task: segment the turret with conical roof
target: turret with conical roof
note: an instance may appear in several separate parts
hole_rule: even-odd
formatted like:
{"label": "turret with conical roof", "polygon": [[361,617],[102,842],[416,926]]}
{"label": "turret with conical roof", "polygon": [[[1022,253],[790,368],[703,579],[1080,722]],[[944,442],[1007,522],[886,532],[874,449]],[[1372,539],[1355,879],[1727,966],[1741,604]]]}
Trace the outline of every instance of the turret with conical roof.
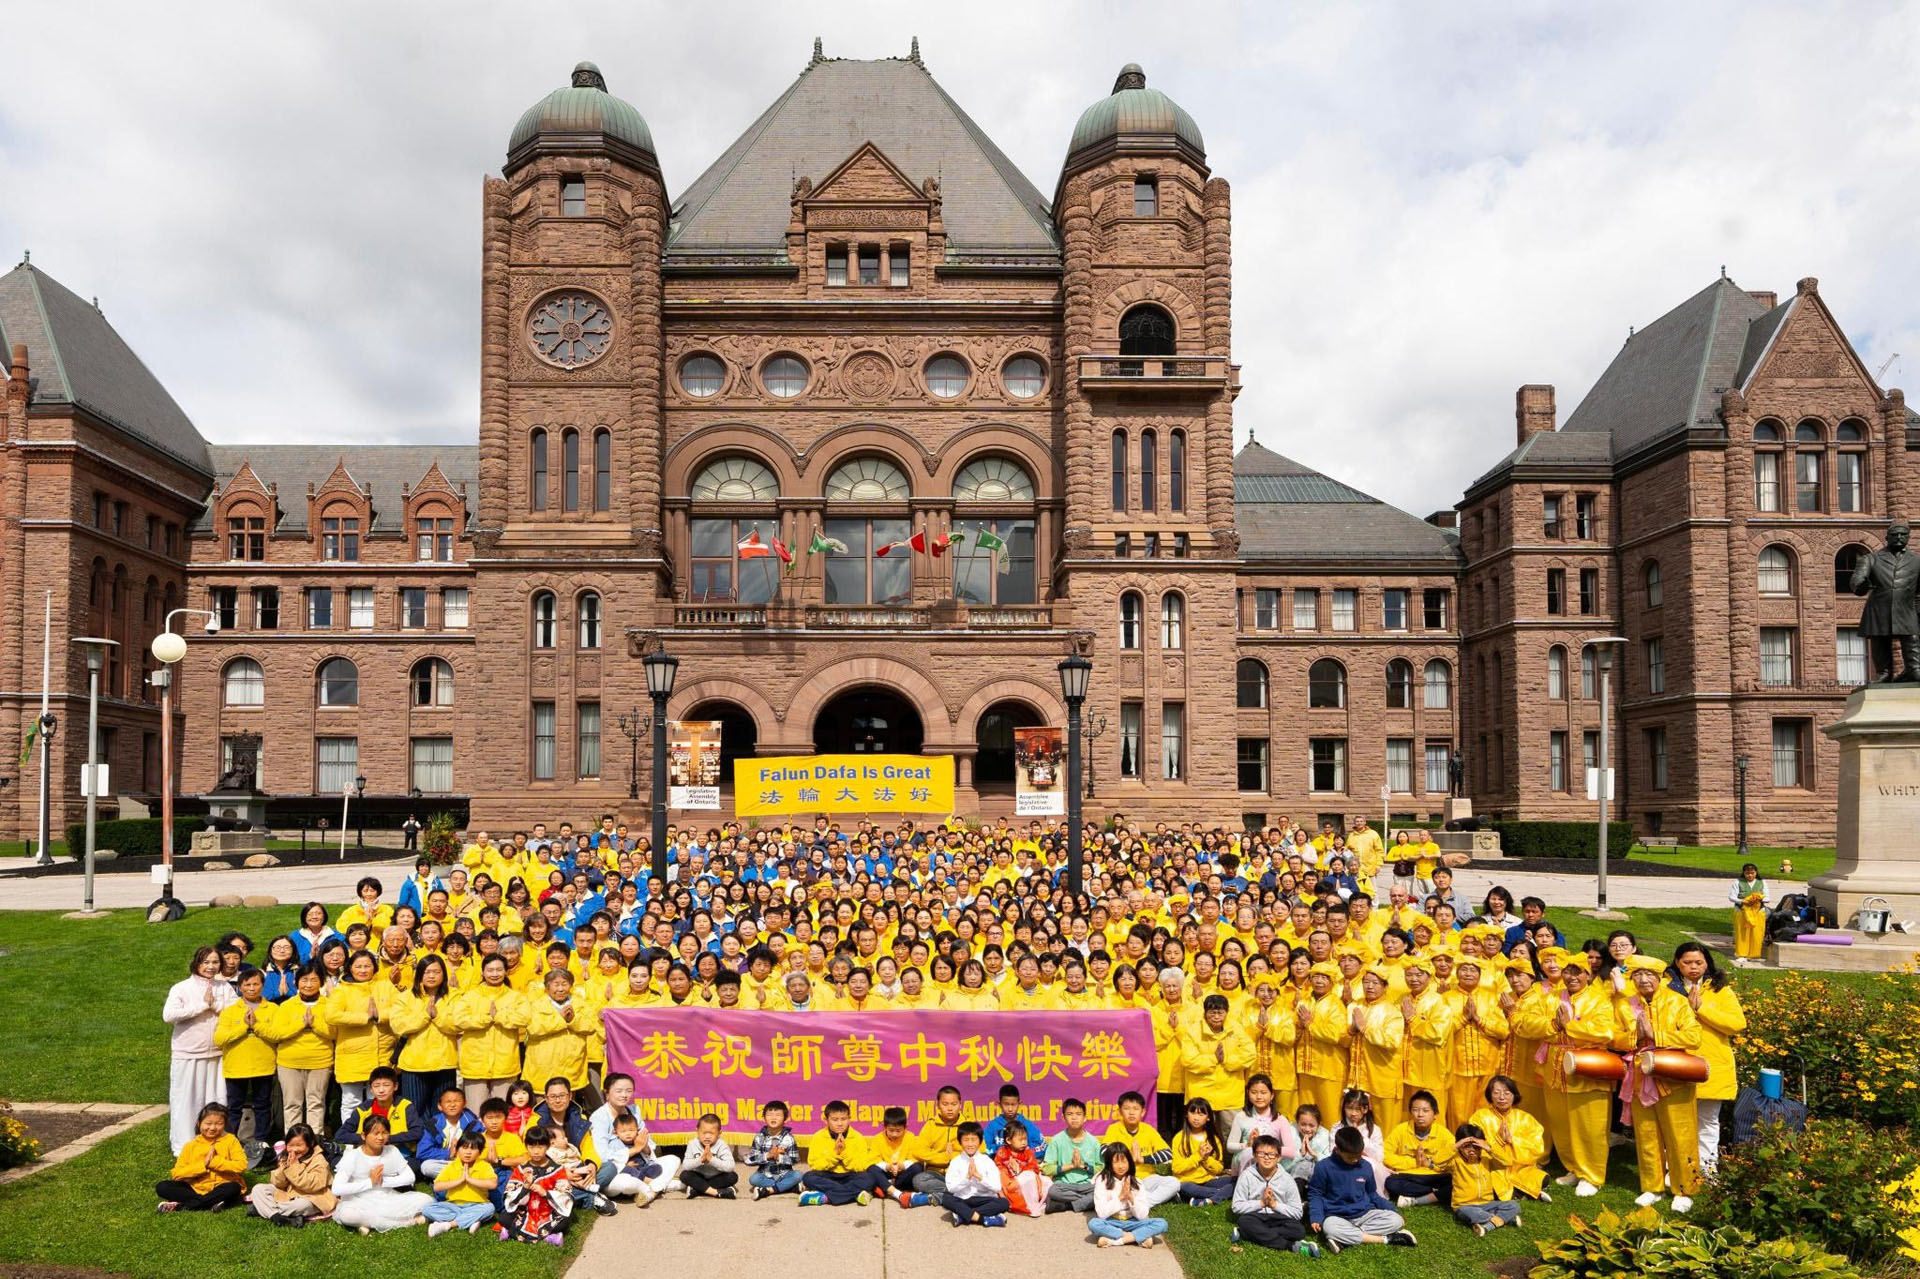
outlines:
{"label": "turret with conical roof", "polygon": [[1205,145],[1200,131],[1192,116],[1163,92],[1147,87],[1146,74],[1138,63],[1128,63],[1121,69],[1111,94],[1088,107],[1080,116],[1070,141],[1064,170],[1071,172],[1116,153],[1179,150],[1198,167],[1205,168]]}

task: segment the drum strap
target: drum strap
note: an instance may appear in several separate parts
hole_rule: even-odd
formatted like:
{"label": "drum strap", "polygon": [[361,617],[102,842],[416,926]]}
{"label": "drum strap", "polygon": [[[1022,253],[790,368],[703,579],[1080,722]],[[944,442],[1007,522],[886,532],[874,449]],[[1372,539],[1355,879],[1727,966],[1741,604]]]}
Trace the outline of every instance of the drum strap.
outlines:
{"label": "drum strap", "polygon": [[1620,1085],[1621,1098],[1646,1106],[1654,1106],[1660,1099],[1661,1094],[1653,1077],[1640,1069],[1640,1052],[1625,1055],[1626,1073]]}

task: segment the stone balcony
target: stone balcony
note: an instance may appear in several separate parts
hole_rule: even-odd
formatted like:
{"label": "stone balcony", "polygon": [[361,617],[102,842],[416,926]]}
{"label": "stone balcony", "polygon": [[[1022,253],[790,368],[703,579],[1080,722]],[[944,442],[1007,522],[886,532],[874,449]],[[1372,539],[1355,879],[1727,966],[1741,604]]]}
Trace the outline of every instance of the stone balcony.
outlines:
{"label": "stone balcony", "polygon": [[1192,392],[1225,389],[1237,393],[1240,388],[1240,368],[1224,356],[1198,355],[1172,356],[1123,356],[1116,353],[1097,353],[1078,356],[1079,384],[1086,389],[1124,389],[1135,392],[1156,390]]}
{"label": "stone balcony", "polygon": [[697,631],[777,631],[872,632],[961,631],[971,633],[1021,633],[1051,629],[1055,625],[1052,605],[969,605],[956,601],[947,600],[926,604],[855,606],[770,603],[763,605],[739,605],[720,603],[676,603],[672,623],[675,629]]}

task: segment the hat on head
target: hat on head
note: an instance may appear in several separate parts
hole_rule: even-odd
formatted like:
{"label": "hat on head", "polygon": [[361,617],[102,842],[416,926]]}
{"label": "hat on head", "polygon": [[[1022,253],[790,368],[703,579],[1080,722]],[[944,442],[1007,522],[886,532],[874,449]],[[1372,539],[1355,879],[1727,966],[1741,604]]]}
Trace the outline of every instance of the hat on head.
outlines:
{"label": "hat on head", "polygon": [[1311,965],[1308,976],[1317,975],[1322,975],[1337,983],[1343,979],[1343,975],[1335,964],[1325,961]]}
{"label": "hat on head", "polygon": [[1577,970],[1588,975],[1592,974],[1592,963],[1583,952],[1569,952],[1563,960],[1563,969],[1570,970]]}
{"label": "hat on head", "polygon": [[1649,972],[1664,975],[1668,966],[1665,961],[1652,956],[1637,954],[1624,960],[1624,967],[1630,972]]}

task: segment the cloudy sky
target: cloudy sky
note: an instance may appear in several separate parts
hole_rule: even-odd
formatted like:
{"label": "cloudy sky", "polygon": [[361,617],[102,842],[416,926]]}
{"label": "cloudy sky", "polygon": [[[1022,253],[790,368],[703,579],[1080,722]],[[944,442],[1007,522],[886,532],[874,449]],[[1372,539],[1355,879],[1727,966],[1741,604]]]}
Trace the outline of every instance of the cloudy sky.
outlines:
{"label": "cloudy sky", "polygon": [[970,3],[937,8],[894,4],[602,3],[91,4],[37,10],[30,31],[5,15],[0,30],[30,37],[0,71],[0,260],[30,248],[36,264],[101,305],[212,441],[472,441],[477,415],[479,193],[518,115],[588,57],[649,120],[670,189],[676,194],[802,70],[817,33],[831,56],[900,56],[917,33],[928,68],[1042,190],[1051,192],[1075,116],[1133,59],[1199,121],[1214,169],[1235,184],[1235,353],[1246,369],[1237,421],[1266,444],[1424,515],[1513,446],[1512,393],[1522,381],[1558,384],[1563,418],[1626,336],[1727,270],[1742,286],[1786,291],[1811,274],[1872,368],[1903,352],[1885,384],[1920,385],[1914,208],[1920,207],[1920,99],[1911,91],[1920,5],[1895,3],[1279,4]]}

